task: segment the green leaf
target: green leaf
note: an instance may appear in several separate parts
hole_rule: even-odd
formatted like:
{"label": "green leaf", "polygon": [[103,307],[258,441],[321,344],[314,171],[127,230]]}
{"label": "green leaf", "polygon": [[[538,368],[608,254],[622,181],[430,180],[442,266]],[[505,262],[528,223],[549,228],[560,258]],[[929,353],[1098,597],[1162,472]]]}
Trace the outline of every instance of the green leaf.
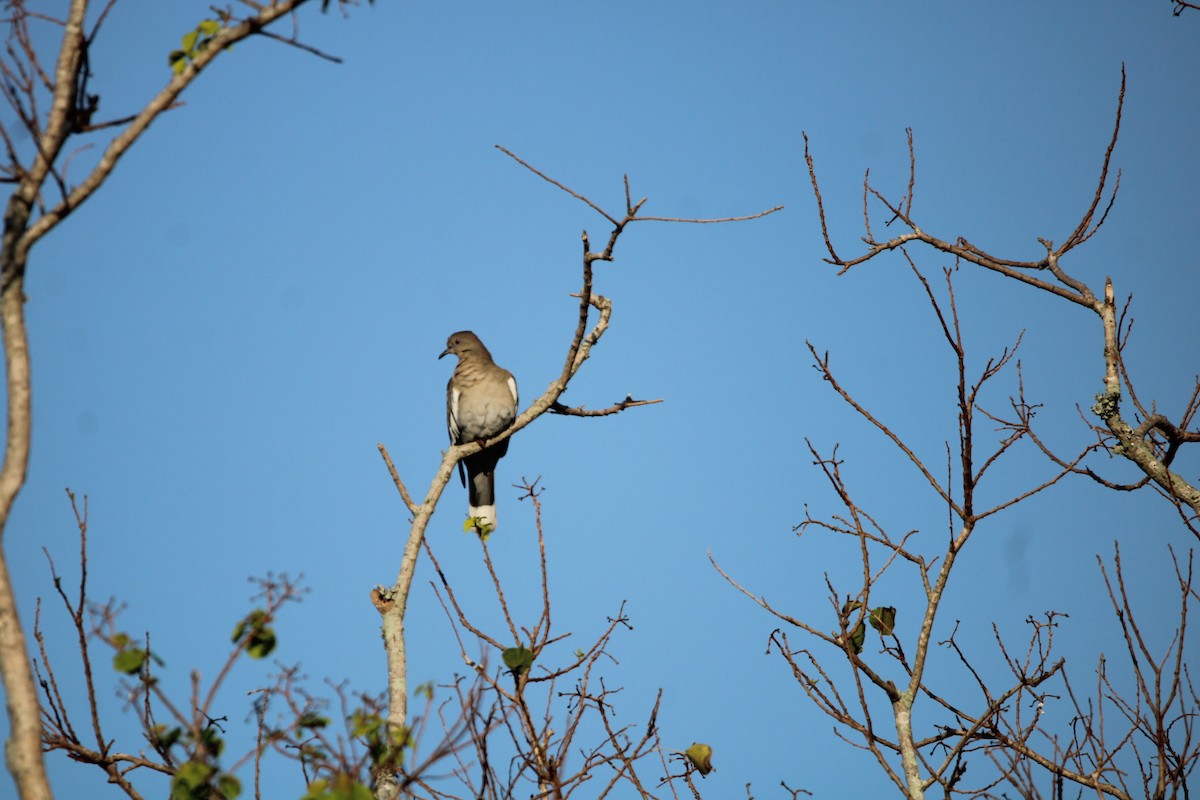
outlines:
{"label": "green leaf", "polygon": [[327,751],[320,746],[307,743],[301,743],[294,745],[297,757],[310,763],[327,761],[329,757]]}
{"label": "green leaf", "polygon": [[216,727],[211,726],[204,729],[201,733],[201,741],[205,746],[209,752],[218,757],[221,755],[224,747],[224,741],[220,738]]}
{"label": "green leaf", "polygon": [[342,790],[340,794],[335,795],[335,800],[374,800],[374,795],[367,786],[360,782],[355,781],[347,788]]}
{"label": "green leaf", "polygon": [[216,783],[216,787],[219,793],[227,800],[235,800],[241,793],[241,784],[235,775],[224,773],[218,776]]}
{"label": "green leaf", "polygon": [[712,749],[709,745],[702,743],[693,743],[684,753],[695,769],[703,775],[709,774],[714,768],[711,761]]}
{"label": "green leaf", "polygon": [[532,665],[534,658],[533,653],[522,646],[514,648],[509,648],[503,651],[502,656],[503,662],[516,677],[527,672],[528,672]]}
{"label": "green leaf", "polygon": [[494,524],[489,522],[484,522],[480,517],[468,517],[464,523],[463,530],[467,533],[476,533],[485,543],[496,528]]}
{"label": "green leaf", "polygon": [[215,771],[213,767],[203,762],[193,760],[185,763],[179,767],[171,782],[171,800],[200,800],[207,797],[210,793],[207,789],[208,781]]}
{"label": "green leaf", "polygon": [[302,728],[317,729],[327,727],[330,723],[330,719],[319,715],[310,713],[300,717],[298,721],[298,726]]}
{"label": "green leaf", "polygon": [[256,659],[265,657],[273,651],[277,643],[276,636],[272,628],[266,626],[268,615],[264,609],[254,609],[234,627],[231,639],[235,644],[240,643],[244,644],[248,655]]}
{"label": "green leaf", "polygon": [[389,725],[391,744],[396,748],[403,748],[412,745],[412,729],[406,726],[395,727]]}
{"label": "green leaf", "polygon": [[852,649],[855,654],[861,653],[865,642],[866,626],[861,620],[856,626],[850,637],[850,644]]}
{"label": "green leaf", "polygon": [[390,726],[379,714],[358,709],[354,711],[349,720],[351,736],[361,740],[366,744],[371,761],[377,766],[384,765],[390,768],[398,766],[403,763],[403,750],[412,743],[412,730],[404,726],[396,727]]}
{"label": "green leaf", "polygon": [[212,40],[220,31],[222,26],[218,20],[206,19],[200,22],[196,28],[181,37],[182,49],[172,51],[168,57],[168,63],[175,75],[179,75],[185,70],[187,66]]}
{"label": "green leaf", "polygon": [[119,672],[132,675],[141,671],[142,667],[146,660],[147,654],[145,650],[138,648],[127,648],[120,651],[114,656],[113,663],[114,668]]}
{"label": "green leaf", "polygon": [[265,657],[273,651],[276,645],[276,637],[273,629],[264,627],[254,631],[248,640],[247,647],[247,653],[251,658],[260,659]]}
{"label": "green leaf", "polygon": [[413,692],[414,696],[423,696],[428,701],[432,701],[434,694],[434,685],[433,680],[417,685]]}
{"label": "green leaf", "polygon": [[888,606],[886,607],[878,607],[872,610],[869,617],[870,625],[883,636],[893,635],[896,613],[896,608]]}
{"label": "green leaf", "polygon": [[301,800],[324,800],[328,797],[327,792],[329,781],[326,779],[318,779],[309,783],[306,791]]}
{"label": "green leaf", "polygon": [[366,786],[348,775],[341,773],[330,779],[322,779],[316,780],[309,784],[308,789],[301,800],[373,800],[373,795]]}
{"label": "green leaf", "polygon": [[384,721],[378,714],[366,713],[357,709],[352,715],[350,720],[351,726],[351,737],[369,739],[378,739],[380,728]]}
{"label": "green leaf", "polygon": [[234,644],[238,644],[242,637],[246,636],[247,631],[253,631],[261,627],[266,620],[266,612],[261,608],[257,608],[243,617],[233,629],[233,636],[229,638]]}
{"label": "green leaf", "polygon": [[165,750],[170,748],[179,740],[183,733],[182,729],[178,727],[168,729],[166,725],[158,724],[153,727],[151,734],[157,746]]}

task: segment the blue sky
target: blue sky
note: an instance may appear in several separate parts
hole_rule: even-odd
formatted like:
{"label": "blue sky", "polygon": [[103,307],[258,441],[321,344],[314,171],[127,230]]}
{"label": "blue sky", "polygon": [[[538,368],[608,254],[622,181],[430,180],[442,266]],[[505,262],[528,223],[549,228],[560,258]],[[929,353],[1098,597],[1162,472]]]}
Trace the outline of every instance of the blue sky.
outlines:
{"label": "blue sky", "polygon": [[[649,215],[716,218],[786,205],[769,219],[713,227],[639,223],[621,238],[615,263],[597,268],[596,288],[615,302],[612,327],[564,399],[597,408],[631,394],[665,402],[601,420],[543,418],[514,438],[497,485],[540,476],[557,625],[582,647],[624,600],[635,629],[614,641],[621,719],[638,724],[662,686],[660,725],[668,748],[706,740],[716,750],[706,795],[782,797],[781,780],[826,798],[887,790],[875,765],[836,738],[765,643],[776,622],[717,576],[705,554],[782,609],[833,630],[823,576],[849,592],[859,569],[854,546],[791,527],[839,509],[803,442],[840,453],[857,500],[893,532],[919,528],[936,554],[945,534],[945,512],[904,459],[839,401],[812,368],[805,341],[831,353],[839,380],[937,466],[955,429],[952,361],[918,287],[899,258],[881,259],[837,278],[824,256],[800,135],[808,132],[837,246],[852,253],[861,234],[861,175],[896,197],[907,182],[906,127],[914,130],[918,171],[914,215],[928,230],[1022,260],[1039,257],[1038,236],[1062,241],[1090,201],[1115,110],[1122,62],[1129,73],[1124,125],[1113,163],[1122,169],[1121,190],[1106,227],[1063,266],[1096,287],[1110,274],[1120,296],[1134,291],[1137,322],[1128,355],[1142,397],[1177,415],[1197,373],[1196,257],[1190,241],[1200,207],[1199,13],[1172,17],[1169,3],[401,3],[385,0],[341,14],[301,13],[303,39],[346,60],[337,66],[268,40],[243,43],[221,59],[128,155],[103,189],[32,253],[27,291],[36,398],[31,473],[5,537],[25,619],[53,592],[41,548],[70,576],[78,541],[63,487],[90,496],[92,598],[120,597],[126,631],[151,631],[173,686],[185,688],[189,669],[215,675],[251,592],[248,575],[303,573],[312,594],[281,621],[278,659],[360,689],[383,690],[384,662],[369,588],[394,582],[408,519],[375,448],[382,441],[413,491],[427,487],[446,444],[443,388],[453,365],[436,359],[450,331],[474,329],[532,401],[558,372],[573,329],[581,229],[602,241],[605,220],[493,149],[498,143],[610,210],[620,212],[624,173]],[[992,623],[1020,642],[1025,618],[1051,608],[1071,614],[1060,640],[1078,682],[1091,685],[1098,654],[1120,655],[1094,557],[1121,541],[1130,581],[1154,620],[1169,601],[1167,544],[1183,553],[1192,541],[1155,495],[1113,496],[1079,478],[989,520],[963,554],[940,633],[962,619],[960,636],[983,661],[995,658]],[[1047,438],[1065,450],[1090,441],[1074,406],[1088,407],[1102,377],[1098,321],[1076,307],[965,269],[955,279],[975,371],[1023,331],[1024,384]],[[131,114],[169,79],[165,56],[207,12],[207,3],[128,0],[117,6],[90,55],[103,117]],[[462,599],[486,620],[494,607],[473,540],[460,532],[466,492],[451,484],[428,532]],[[408,611],[413,680],[447,681],[464,668],[423,564]],[[536,563],[532,509],[503,487],[493,551],[519,605],[532,610]],[[998,470],[988,497],[1002,498],[1051,473],[1045,461],[1023,449]],[[116,796],[93,770],[50,756],[59,796]],[[241,664],[223,706],[235,729],[271,664]],[[913,576],[897,569],[890,579],[902,635],[914,635]],[[66,670],[70,634],[52,601],[42,619]],[[937,654],[941,684],[976,700],[946,654]],[[998,380],[988,401],[1002,411],[1016,384],[1013,372]],[[114,733],[128,733],[130,718],[105,688]],[[916,250],[919,266],[935,279],[948,260]],[[77,154],[69,174],[79,180],[102,147]],[[294,772],[284,772],[277,796],[300,795]],[[1098,459],[1109,476],[1132,478],[1126,465]],[[1171,632],[1149,623],[1160,650]],[[1176,462],[1194,478],[1197,458]]]}

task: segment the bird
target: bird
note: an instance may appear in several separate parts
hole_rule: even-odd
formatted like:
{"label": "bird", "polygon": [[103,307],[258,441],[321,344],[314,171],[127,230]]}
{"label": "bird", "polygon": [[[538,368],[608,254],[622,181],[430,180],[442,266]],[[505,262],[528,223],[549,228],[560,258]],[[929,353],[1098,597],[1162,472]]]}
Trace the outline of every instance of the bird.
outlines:
{"label": "bird", "polygon": [[[447,386],[447,422],[451,444],[456,445],[491,438],[508,428],[516,417],[518,408],[518,393],[516,381],[511,373],[495,364],[490,353],[476,334],[471,331],[459,331],[448,336],[447,346],[438,358],[453,354],[459,359]],[[468,489],[469,501],[468,520],[464,527],[485,537],[496,529],[496,515],[494,473],[499,459],[506,454],[510,442],[506,439],[475,454],[464,457],[458,463],[459,478]]]}

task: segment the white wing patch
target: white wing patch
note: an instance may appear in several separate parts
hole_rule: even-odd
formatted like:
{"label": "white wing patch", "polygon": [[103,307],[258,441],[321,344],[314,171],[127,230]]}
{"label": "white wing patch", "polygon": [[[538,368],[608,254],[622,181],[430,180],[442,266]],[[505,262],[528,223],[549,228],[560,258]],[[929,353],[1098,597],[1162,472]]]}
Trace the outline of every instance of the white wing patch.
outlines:
{"label": "white wing patch", "polygon": [[459,389],[453,389],[450,394],[447,420],[451,441],[456,444],[460,443],[458,416],[458,409],[460,393]]}
{"label": "white wing patch", "polygon": [[510,375],[507,380],[507,384],[513,399],[514,408],[515,407],[519,406],[517,386],[515,380],[515,378]]}

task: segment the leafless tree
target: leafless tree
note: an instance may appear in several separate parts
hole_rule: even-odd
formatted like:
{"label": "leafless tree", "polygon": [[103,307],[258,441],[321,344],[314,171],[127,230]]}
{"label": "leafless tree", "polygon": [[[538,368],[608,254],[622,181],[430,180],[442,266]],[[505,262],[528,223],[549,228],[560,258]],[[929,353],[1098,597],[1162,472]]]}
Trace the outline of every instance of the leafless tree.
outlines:
{"label": "leafless tree", "polygon": [[[1039,238],[1046,256],[1029,262],[987,253],[963,237],[939,238],[918,222],[913,210],[916,159],[910,130],[908,188],[898,200],[883,195],[866,176],[863,183],[863,252],[847,258],[833,244],[813,158],[805,135],[805,154],[829,262],[844,272],[895,251],[926,296],[953,363],[958,436],[943,465],[930,464],[875,411],[867,408],[837,379],[829,355],[808,344],[816,369],[837,395],[901,452],[949,515],[942,537],[915,528],[899,533],[886,529],[881,515],[857,503],[837,447],[824,454],[810,442],[809,449],[841,509],[827,518],[806,514],[796,531],[821,531],[842,538],[856,553],[862,569],[848,591],[825,576],[831,613],[822,620],[790,613],[742,586],[713,562],[727,580],[780,620],[768,646],[783,658],[810,702],[838,724],[838,735],[866,751],[903,795],[914,800],[933,792],[946,797],[1046,796],[1037,788],[1048,775],[1053,798],[1071,784],[1091,796],[1184,798],[1200,760],[1200,739],[1196,730],[1200,701],[1184,659],[1188,615],[1199,599],[1192,580],[1192,558],[1174,560],[1179,596],[1176,629],[1164,653],[1153,651],[1138,620],[1148,615],[1129,598],[1118,551],[1110,568],[1100,562],[1136,683],[1128,688],[1111,683],[1102,657],[1095,692],[1083,693],[1070,678],[1054,637],[1064,615],[1052,611],[1029,620],[1030,640],[1020,647],[993,630],[1008,681],[1000,685],[956,639],[957,628],[939,642],[947,584],[975,532],[991,518],[1077,474],[1117,491],[1151,487],[1177,508],[1182,524],[1195,536],[1200,490],[1170,468],[1181,447],[1200,441],[1194,418],[1200,406],[1200,383],[1193,391],[1174,420],[1140,399],[1122,355],[1128,336],[1125,312],[1118,313],[1111,278],[1097,291],[1065,270],[1064,257],[1098,233],[1114,203],[1119,177],[1112,178],[1112,156],[1120,129],[1125,87],[1123,72],[1115,122],[1092,198],[1073,231],[1059,244]],[[1091,310],[1098,317],[1105,387],[1090,409],[1099,421],[1087,423],[1090,440],[1068,457],[1053,452],[1033,427],[1036,406],[1026,399],[1017,356],[1022,336],[975,367],[964,335],[955,288],[957,270],[979,267]],[[979,490],[1024,441],[1049,460],[1052,472],[981,506]],[[913,609],[890,606],[879,581],[894,572],[908,575],[922,598],[915,635],[901,639],[895,621]],[[1116,453],[1138,466],[1145,478],[1131,486],[1112,481],[1088,465],[1092,453]],[[938,646],[952,653],[973,692],[935,677],[929,665]],[[985,409],[983,391],[1001,375],[1016,374],[1007,414]],[[951,256],[956,266],[944,269],[938,289],[919,268],[914,253],[920,248]],[[1049,728],[1043,712],[1048,701],[1066,697],[1074,715],[1066,731]],[[884,644],[877,657],[864,649],[871,628]],[[881,222],[901,225],[901,233],[879,239]],[[967,762],[980,760],[996,768],[967,772]],[[1000,432],[992,444],[984,426]]]}
{"label": "leafless tree", "polygon": [[[1104,391],[1095,397],[1091,410],[1102,424],[1091,426],[1099,441],[1075,459],[1062,459],[1045,446],[1029,425],[1028,409],[1014,422],[1022,436],[1027,436],[1064,470],[1085,475],[1111,489],[1134,490],[1150,485],[1176,506],[1187,527],[1200,539],[1195,523],[1200,512],[1200,489],[1170,468],[1183,445],[1200,443],[1200,430],[1192,429],[1200,406],[1200,379],[1175,420],[1141,400],[1121,355],[1129,334],[1126,309],[1118,311],[1111,279],[1106,279],[1102,288],[1095,288],[1065,271],[1062,261],[1070,252],[1093,237],[1103,225],[1116,199],[1120,175],[1112,176],[1112,156],[1119,135],[1125,94],[1124,68],[1112,134],[1103,159],[1093,198],[1073,231],[1060,244],[1038,237],[1047,255],[1037,260],[1009,259],[983,251],[961,236],[951,241],[937,237],[917,224],[912,211],[915,180],[915,154],[909,130],[910,175],[906,195],[895,201],[888,199],[870,184],[868,175],[863,184],[863,210],[866,251],[849,259],[839,256],[831,240],[813,161],[806,142],[805,152],[830,264],[840,267],[839,274],[894,250],[910,261],[909,247],[922,246],[953,257],[956,264],[975,265],[1091,310],[1099,319],[1104,358]],[[1101,448],[1131,461],[1146,476],[1136,484],[1126,485],[1107,480],[1081,463],[1084,456]],[[899,221],[906,231],[888,239],[877,239],[872,230],[868,204],[873,201],[883,207],[890,222]],[[1126,399],[1133,409],[1122,408]]]}

